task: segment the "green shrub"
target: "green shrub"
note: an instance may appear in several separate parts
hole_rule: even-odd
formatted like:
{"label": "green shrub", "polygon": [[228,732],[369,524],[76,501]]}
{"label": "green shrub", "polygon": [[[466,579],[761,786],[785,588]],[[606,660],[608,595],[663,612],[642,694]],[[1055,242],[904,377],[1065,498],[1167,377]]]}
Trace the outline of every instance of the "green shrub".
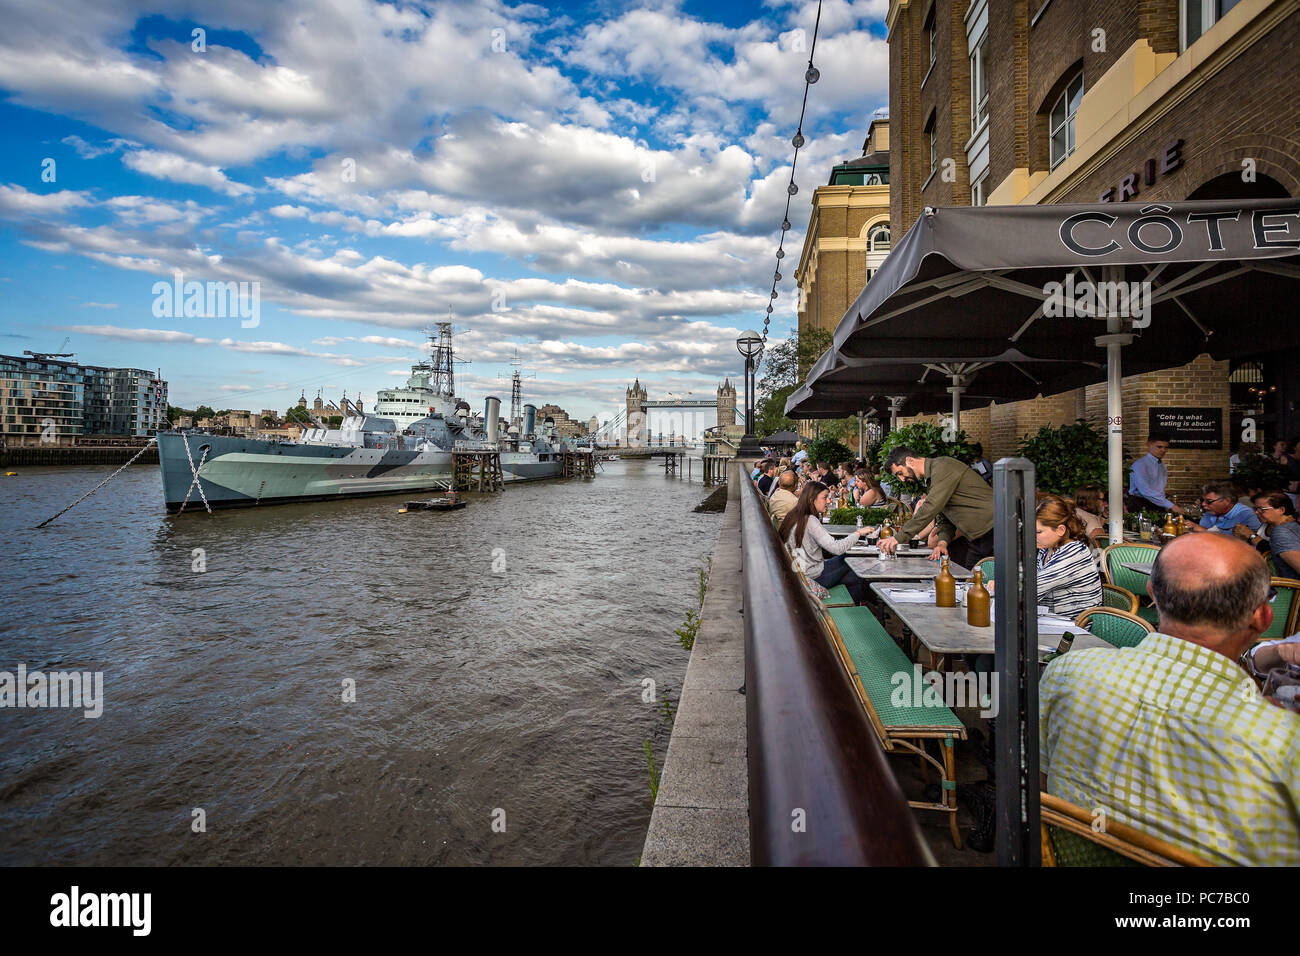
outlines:
{"label": "green shrub", "polygon": [[1106,435],[1080,418],[1073,424],[1058,427],[1044,426],[1033,436],[1025,435],[1018,444],[1017,455],[1034,462],[1036,486],[1039,490],[1071,497],[1079,487],[1094,482],[1106,486],[1108,471],[1108,456]]}
{"label": "green shrub", "polygon": [[910,447],[922,458],[941,457],[952,457],[970,465],[975,459],[974,450],[963,431],[958,431],[952,441],[945,440],[943,427],[930,423],[918,423],[899,428],[885,436],[877,451],[876,464],[880,470],[882,479],[890,484],[896,494],[902,493],[922,494],[925,489],[924,482],[906,481],[886,473],[884,463],[893,448],[903,445]]}
{"label": "green shrub", "polygon": [[852,525],[856,523],[857,517],[861,516],[864,525],[874,527],[882,523],[886,517],[891,514],[891,509],[884,507],[840,507],[829,512],[829,524]]}
{"label": "green shrub", "polygon": [[1231,475],[1232,480],[1247,491],[1284,490],[1289,487],[1289,479],[1283,466],[1270,456],[1255,452],[1242,458],[1237,468]]}
{"label": "green shrub", "polygon": [[854,458],[852,451],[841,442],[835,439],[823,437],[811,440],[807,446],[809,460],[815,464],[819,462],[826,462],[833,468]]}

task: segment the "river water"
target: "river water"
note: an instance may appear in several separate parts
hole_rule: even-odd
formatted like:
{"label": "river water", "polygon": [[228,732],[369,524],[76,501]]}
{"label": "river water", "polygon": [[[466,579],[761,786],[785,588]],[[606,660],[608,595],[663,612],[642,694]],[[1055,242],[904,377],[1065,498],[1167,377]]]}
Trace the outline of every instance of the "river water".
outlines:
{"label": "river water", "polygon": [[[0,620],[0,669],[103,671],[104,705],[98,720],[69,709],[0,709],[0,864],[635,864],[652,807],[644,742],[650,739],[660,766],[670,728],[660,708],[643,702],[643,678],[654,679],[658,698],[677,699],[689,656],[673,634],[697,599],[697,572],[713,550],[721,516],[691,513],[706,493],[699,482],[665,477],[659,461],[610,462],[594,481],[547,482],[477,497],[461,512],[397,514],[405,496],[166,517],[157,467],[135,466],[41,532],[32,528],[103,478],[104,468],[28,468],[0,481],[0,568],[5,612]],[[344,702],[347,680],[355,681],[355,702]]]}

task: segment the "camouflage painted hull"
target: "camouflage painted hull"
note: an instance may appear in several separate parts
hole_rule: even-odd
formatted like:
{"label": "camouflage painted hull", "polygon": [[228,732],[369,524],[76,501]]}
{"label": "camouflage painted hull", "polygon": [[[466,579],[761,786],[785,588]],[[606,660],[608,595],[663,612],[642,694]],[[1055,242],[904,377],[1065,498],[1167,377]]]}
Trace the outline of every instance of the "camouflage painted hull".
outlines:
{"label": "camouflage painted hull", "polygon": [[[158,442],[166,508],[170,512],[203,508],[203,495],[213,509],[445,489],[452,478],[452,454],[444,451],[412,451],[305,444],[197,434],[159,433]],[[560,477],[562,465],[557,461],[539,461],[535,454],[502,452],[502,470],[507,482]],[[198,484],[191,488],[194,477],[190,459],[198,469]]]}

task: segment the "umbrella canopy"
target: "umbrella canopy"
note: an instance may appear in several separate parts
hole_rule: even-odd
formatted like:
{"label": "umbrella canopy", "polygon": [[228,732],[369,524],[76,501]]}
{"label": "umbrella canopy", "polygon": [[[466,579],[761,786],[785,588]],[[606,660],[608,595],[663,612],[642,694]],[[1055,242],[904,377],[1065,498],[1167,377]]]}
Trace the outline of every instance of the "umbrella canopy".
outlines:
{"label": "umbrella canopy", "polygon": [[[1015,401],[1075,388],[1105,375],[1103,362],[1036,358],[1015,349],[1003,349],[1000,353],[971,358],[955,358],[948,352],[908,360],[851,358],[827,352],[809,372],[804,387],[791,394],[786,411],[788,417],[815,417],[820,411],[839,411],[845,402],[862,404],[865,397],[903,396],[908,398],[908,413],[929,413],[950,407],[957,412],[957,398],[963,407],[980,407],[994,401]],[[953,395],[952,388],[961,386],[962,392]]]}
{"label": "umbrella canopy", "polygon": [[1103,331],[1097,318],[1131,319],[1135,340],[1125,351],[1125,361],[1167,367],[1185,363],[1206,350],[1215,358],[1225,358],[1300,343],[1300,324],[1280,321],[1291,316],[1300,278],[1300,200],[1224,200],[1155,204],[1040,205],[928,208],[892,252],[839,323],[833,337],[837,356],[881,359],[943,354],[958,358],[996,354],[1011,345],[1040,359],[1074,358]]}
{"label": "umbrella canopy", "polygon": [[[1070,358],[1099,359],[1104,348],[1107,365],[1111,501],[1120,496],[1120,348],[1131,372],[1182,365],[1203,351],[1221,359],[1300,345],[1300,324],[1292,319],[1300,283],[1300,199],[1266,199],[1118,204],[928,208],[898,244],[836,327],[832,361],[904,359],[942,354],[958,359],[994,355],[1010,346],[1041,359]],[[1113,510],[1111,536],[1119,541],[1119,508]]]}

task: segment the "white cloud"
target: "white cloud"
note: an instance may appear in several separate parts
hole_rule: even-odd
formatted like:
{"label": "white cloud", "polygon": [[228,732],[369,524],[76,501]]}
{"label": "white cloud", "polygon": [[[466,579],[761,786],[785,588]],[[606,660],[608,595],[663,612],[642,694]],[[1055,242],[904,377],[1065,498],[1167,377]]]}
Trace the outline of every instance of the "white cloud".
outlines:
{"label": "white cloud", "polygon": [[123,164],[136,171],[157,178],[175,182],[203,186],[233,197],[253,194],[254,190],[246,185],[229,180],[221,169],[189,160],[176,154],[150,150],[136,150],[124,153]]}

